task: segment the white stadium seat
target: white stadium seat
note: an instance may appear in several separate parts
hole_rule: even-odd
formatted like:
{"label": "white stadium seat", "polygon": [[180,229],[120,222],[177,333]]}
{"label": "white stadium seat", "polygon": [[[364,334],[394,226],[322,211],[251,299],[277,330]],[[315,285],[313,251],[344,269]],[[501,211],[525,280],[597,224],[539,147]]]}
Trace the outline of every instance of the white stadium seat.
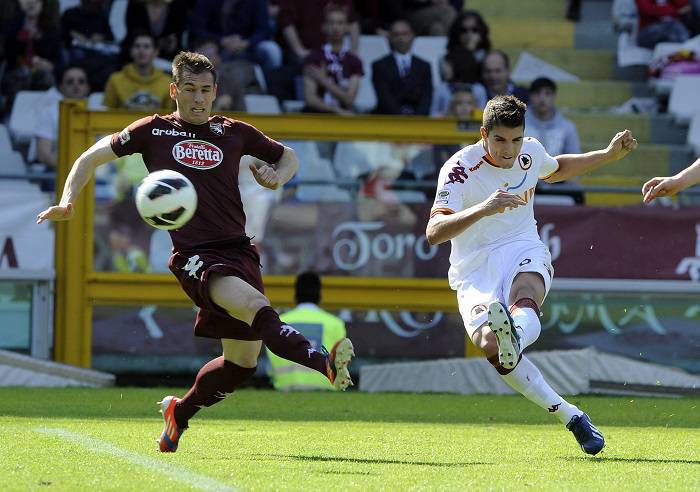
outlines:
{"label": "white stadium seat", "polygon": [[88,108],[92,110],[104,110],[105,108],[103,104],[103,98],[104,92],[94,92],[89,95],[88,100]]}
{"label": "white stadium seat", "polygon": [[9,175],[23,175],[27,172],[23,157],[20,152],[12,151],[3,155],[3,159],[0,163],[0,174]]}
{"label": "white stadium seat", "polygon": [[56,104],[59,100],[54,96],[55,92],[49,91],[19,91],[16,96],[12,108],[9,123],[9,130],[14,140],[19,143],[28,143],[32,138],[34,134],[34,130],[39,123],[37,120],[37,115],[40,109],[48,104]]}
{"label": "white stadium seat", "polygon": [[127,32],[126,19],[126,12],[128,4],[128,0],[113,0],[110,11],[109,18],[109,23],[116,43],[121,42],[125,37]]}
{"label": "white stadium seat", "polygon": [[60,8],[60,12],[61,14],[67,10],[69,9],[80,5],[80,0],[60,0],[59,4]]}
{"label": "white stadium seat", "polygon": [[446,54],[447,38],[444,36],[419,36],[415,38],[412,49],[414,55],[430,63],[431,67],[432,81],[434,90],[441,83],[440,64],[440,59]]}
{"label": "white stadium seat", "polygon": [[653,54],[652,50],[638,46],[636,42],[634,33],[624,32],[618,36],[617,47],[617,64],[621,67],[640,65],[648,65],[652,58]]}
{"label": "white stadium seat", "polygon": [[688,135],[688,143],[693,149],[695,155],[700,157],[700,112],[697,112],[692,118],[690,124]]}
{"label": "white stadium seat", "polygon": [[389,43],[385,37],[377,35],[361,35],[358,41],[358,55],[363,64],[364,75],[360,80],[357,96],[355,100],[355,105],[359,111],[364,112],[371,111],[376,105],[376,95],[372,83],[372,63],[390,53]]}
{"label": "white stadium seat", "polygon": [[700,88],[700,76],[691,76],[679,76],[674,80],[669,101],[668,110],[674,117],[677,122],[683,124],[688,124],[693,116],[700,111],[700,97],[698,97],[698,88]]}
{"label": "white stadium seat", "polygon": [[244,97],[245,106],[248,113],[259,114],[279,114],[282,112],[277,98],[271,95],[246,94]]}
{"label": "white stadium seat", "polygon": [[4,125],[0,124],[0,155],[5,155],[13,150],[12,144],[9,133],[8,128]]}

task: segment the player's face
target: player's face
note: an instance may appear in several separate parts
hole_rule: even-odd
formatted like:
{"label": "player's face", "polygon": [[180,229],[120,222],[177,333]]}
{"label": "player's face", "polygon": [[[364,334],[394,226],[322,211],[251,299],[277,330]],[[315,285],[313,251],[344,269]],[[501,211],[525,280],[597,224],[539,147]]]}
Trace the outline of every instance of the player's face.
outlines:
{"label": "player's face", "polygon": [[513,128],[499,126],[494,128],[489,132],[483,126],[481,129],[481,136],[485,143],[486,149],[489,154],[494,160],[495,165],[504,168],[511,168],[520,152],[523,143],[524,133],[524,126]]}
{"label": "player's face", "polygon": [[212,72],[206,72],[195,74],[185,70],[182,74],[179,85],[171,83],[170,88],[170,97],[176,101],[178,114],[184,121],[196,125],[206,123],[211,115],[212,107],[213,102],[216,96],[216,87]]}

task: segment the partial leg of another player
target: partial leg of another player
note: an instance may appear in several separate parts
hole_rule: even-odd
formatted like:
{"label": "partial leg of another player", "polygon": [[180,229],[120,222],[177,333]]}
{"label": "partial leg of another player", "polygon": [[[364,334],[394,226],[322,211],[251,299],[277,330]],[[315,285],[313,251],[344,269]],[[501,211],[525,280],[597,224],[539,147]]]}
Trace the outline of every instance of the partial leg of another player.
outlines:
{"label": "partial leg of another player", "polygon": [[213,301],[226,310],[230,315],[247,323],[258,332],[268,349],[278,356],[313,369],[327,376],[336,389],[343,390],[352,384],[347,367],[354,355],[354,350],[350,339],[343,338],[333,346],[329,352],[320,352],[314,349],[310,343],[298,330],[287,324],[283,323],[264,295],[243,280],[235,277],[216,276],[210,280],[210,294]]}
{"label": "partial leg of another player", "polygon": [[484,350],[490,363],[496,368],[504,381],[515,390],[542,408],[553,414],[573,432],[585,453],[596,454],[604,447],[603,435],[592,425],[587,415],[558,395],[544,379],[537,367],[526,357],[522,355],[522,351],[536,340],[540,334],[539,307],[545,296],[545,288],[543,278],[536,272],[522,272],[516,276],[510,291],[510,309],[499,302],[492,302],[489,306],[489,323],[482,326],[474,332],[472,339],[477,346]]}

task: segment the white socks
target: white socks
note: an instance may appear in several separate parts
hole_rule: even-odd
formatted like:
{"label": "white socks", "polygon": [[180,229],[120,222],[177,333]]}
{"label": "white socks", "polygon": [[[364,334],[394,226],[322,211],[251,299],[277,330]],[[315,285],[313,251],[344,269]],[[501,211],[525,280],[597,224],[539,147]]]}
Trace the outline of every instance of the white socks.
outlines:
{"label": "white socks", "polygon": [[511,313],[517,332],[520,336],[520,350],[521,352],[528,346],[535,342],[539,336],[541,331],[541,324],[538,314],[531,307],[516,307]]}
{"label": "white socks", "polygon": [[[515,390],[537,405],[553,414],[564,424],[567,425],[573,416],[583,414],[576,406],[570,404],[560,397],[549,385],[544,379],[537,368],[527,357],[523,356],[516,368],[508,374],[501,376],[505,382]],[[526,311],[534,312],[531,308]]]}

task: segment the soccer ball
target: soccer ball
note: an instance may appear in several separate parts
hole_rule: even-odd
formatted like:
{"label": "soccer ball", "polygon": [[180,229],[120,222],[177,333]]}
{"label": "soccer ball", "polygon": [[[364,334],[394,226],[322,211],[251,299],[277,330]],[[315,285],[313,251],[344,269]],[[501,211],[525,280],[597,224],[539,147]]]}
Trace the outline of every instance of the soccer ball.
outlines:
{"label": "soccer ball", "polygon": [[185,225],[192,217],[197,207],[197,195],[194,187],[190,180],[178,172],[171,170],[160,170],[150,174],[143,179],[136,192],[136,206],[141,217],[150,225],[156,228],[166,230],[178,229]]}

